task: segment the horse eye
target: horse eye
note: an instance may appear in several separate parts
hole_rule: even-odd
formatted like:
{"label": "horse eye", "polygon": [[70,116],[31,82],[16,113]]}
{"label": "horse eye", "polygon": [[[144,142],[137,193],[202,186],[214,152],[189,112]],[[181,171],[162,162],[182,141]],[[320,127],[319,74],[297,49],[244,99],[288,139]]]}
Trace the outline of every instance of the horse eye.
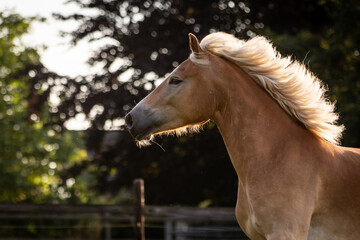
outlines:
{"label": "horse eye", "polygon": [[176,85],[177,85],[183,82],[184,81],[176,77],[171,77],[169,81],[169,84]]}

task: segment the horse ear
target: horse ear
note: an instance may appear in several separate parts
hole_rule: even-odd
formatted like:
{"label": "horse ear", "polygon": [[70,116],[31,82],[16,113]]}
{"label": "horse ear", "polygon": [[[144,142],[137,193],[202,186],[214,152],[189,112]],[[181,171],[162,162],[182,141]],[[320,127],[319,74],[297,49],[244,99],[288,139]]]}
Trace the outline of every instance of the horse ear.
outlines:
{"label": "horse ear", "polygon": [[194,34],[190,33],[189,34],[189,43],[191,51],[195,53],[199,53],[203,51],[202,50],[199,44],[199,42],[197,38]]}

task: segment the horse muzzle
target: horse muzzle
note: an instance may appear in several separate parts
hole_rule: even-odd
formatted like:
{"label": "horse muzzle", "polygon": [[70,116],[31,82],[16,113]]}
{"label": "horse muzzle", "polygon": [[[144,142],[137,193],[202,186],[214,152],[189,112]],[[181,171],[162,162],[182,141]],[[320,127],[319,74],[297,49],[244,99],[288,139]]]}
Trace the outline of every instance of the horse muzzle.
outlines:
{"label": "horse muzzle", "polygon": [[159,119],[155,110],[145,107],[147,106],[138,105],[125,116],[125,121],[127,128],[134,139],[138,141],[146,139],[150,137],[152,133],[154,133],[157,129],[159,125]]}

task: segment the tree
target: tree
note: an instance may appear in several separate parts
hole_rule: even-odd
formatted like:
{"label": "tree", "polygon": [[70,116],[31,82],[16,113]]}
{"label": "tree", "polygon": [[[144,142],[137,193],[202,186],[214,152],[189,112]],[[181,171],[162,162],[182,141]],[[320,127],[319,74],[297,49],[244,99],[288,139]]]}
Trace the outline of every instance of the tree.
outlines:
{"label": "tree", "polygon": [[[8,14],[0,13],[0,109],[0,193],[0,202],[42,202],[61,201],[70,198],[70,191],[75,179],[66,179],[63,185],[58,172],[68,164],[84,158],[86,153],[82,148],[81,134],[67,131],[60,135],[48,122],[49,115],[46,111],[28,114],[29,103],[27,98],[30,92],[30,86],[29,82],[34,73],[26,71],[28,65],[39,64],[39,55],[35,49],[24,46],[21,42],[21,36],[27,32],[33,18],[26,19],[16,14]],[[35,85],[36,90],[44,95],[49,94],[49,90],[46,86]],[[74,144],[73,139],[78,139],[78,144]]]}
{"label": "tree", "polygon": [[[77,20],[80,24],[79,28],[70,33],[73,45],[83,41],[106,41],[103,47],[98,49],[89,60],[89,64],[101,64],[104,70],[96,75],[80,76],[74,79],[61,77],[57,84],[46,76],[41,76],[33,83],[48,84],[50,88],[55,88],[61,102],[57,107],[50,107],[52,123],[61,128],[68,119],[81,115],[86,117],[92,124],[86,135],[87,149],[93,161],[76,164],[63,173],[68,177],[87,171],[93,173],[97,179],[92,186],[100,192],[116,194],[120,186],[129,186],[134,177],[145,177],[148,204],[189,204],[210,203],[216,205],[234,205],[237,181],[222,141],[213,123],[207,124],[207,130],[200,135],[178,138],[155,139],[166,149],[165,153],[155,145],[141,150],[137,149],[130,136],[125,130],[123,117],[128,110],[154,87],[158,78],[169,72],[189,55],[187,34],[193,31],[200,39],[210,32],[219,30],[232,33],[241,38],[249,38],[258,33],[270,37],[281,52],[294,55],[300,61],[307,55],[306,61],[314,72],[330,86],[332,99],[339,99],[339,109],[345,113],[344,121],[351,134],[345,135],[344,142],[354,146],[360,144],[359,136],[353,133],[358,129],[358,84],[354,77],[358,74],[355,44],[359,40],[357,31],[351,31],[349,22],[358,26],[359,20],[355,17],[358,12],[357,2],[353,1],[342,3],[335,1],[259,1],[255,2],[245,1],[166,1],[160,0],[150,1],[139,1],[135,0],[121,1],[94,0],[88,1],[72,0],[71,2],[98,12],[95,16],[75,14],[69,16],[55,15],[60,20]],[[39,108],[46,103],[46,99],[33,101],[32,107]],[[347,68],[353,69],[348,78],[342,78]],[[340,55],[345,64],[339,66],[335,60]],[[347,81],[340,82],[331,80],[334,75]],[[346,37],[348,38],[346,48],[340,42]],[[36,76],[41,75],[41,68],[36,71]],[[32,88],[35,93],[42,95],[36,89]],[[333,32],[338,31],[342,33],[337,35]]]}

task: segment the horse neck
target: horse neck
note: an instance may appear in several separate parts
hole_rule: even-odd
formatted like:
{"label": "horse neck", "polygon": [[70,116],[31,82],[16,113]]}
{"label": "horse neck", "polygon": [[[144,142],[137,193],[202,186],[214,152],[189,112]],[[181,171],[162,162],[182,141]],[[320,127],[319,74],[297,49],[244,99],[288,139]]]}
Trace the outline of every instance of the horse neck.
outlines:
{"label": "horse neck", "polygon": [[223,138],[232,162],[239,178],[244,178],[247,173],[252,169],[256,169],[256,165],[260,164],[264,166],[271,157],[279,154],[290,140],[301,140],[302,136],[311,134],[290,117],[268,93],[262,88],[246,73],[230,62],[221,80],[222,84],[218,88],[222,95],[221,99],[222,103],[213,118],[218,126]]}

